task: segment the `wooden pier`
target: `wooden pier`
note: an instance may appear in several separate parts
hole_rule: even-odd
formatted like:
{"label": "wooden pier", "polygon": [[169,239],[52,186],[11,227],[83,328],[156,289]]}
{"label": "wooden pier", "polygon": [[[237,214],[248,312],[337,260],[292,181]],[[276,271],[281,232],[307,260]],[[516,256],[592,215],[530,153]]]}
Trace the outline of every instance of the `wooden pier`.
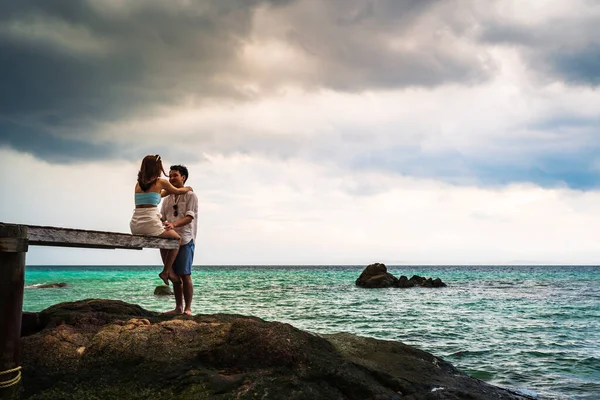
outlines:
{"label": "wooden pier", "polygon": [[139,250],[146,248],[177,249],[179,240],[120,233],[62,228],[56,227],[10,224],[0,222],[0,399],[18,398],[19,386],[21,376],[20,355],[20,341],[26,258],[28,247],[32,245],[47,246],[112,249],[132,249]]}

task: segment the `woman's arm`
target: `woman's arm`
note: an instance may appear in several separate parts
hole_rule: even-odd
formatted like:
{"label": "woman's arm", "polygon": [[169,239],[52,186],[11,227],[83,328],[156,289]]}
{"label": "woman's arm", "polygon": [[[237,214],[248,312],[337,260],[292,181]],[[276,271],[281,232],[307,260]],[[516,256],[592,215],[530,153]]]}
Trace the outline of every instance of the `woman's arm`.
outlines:
{"label": "woman's arm", "polygon": [[159,181],[160,189],[163,189],[169,194],[181,195],[193,190],[192,187],[188,186],[181,188],[177,188],[172,185],[168,180],[160,178]]}

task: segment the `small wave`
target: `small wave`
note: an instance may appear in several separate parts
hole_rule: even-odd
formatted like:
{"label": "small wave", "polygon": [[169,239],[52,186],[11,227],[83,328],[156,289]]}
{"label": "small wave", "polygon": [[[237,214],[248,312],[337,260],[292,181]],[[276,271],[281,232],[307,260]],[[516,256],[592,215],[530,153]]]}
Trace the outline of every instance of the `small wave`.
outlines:
{"label": "small wave", "polygon": [[24,286],[25,289],[36,288],[41,286],[43,284],[30,284],[32,285],[28,285]]}
{"label": "small wave", "polygon": [[491,288],[504,288],[507,286],[513,286],[517,285],[517,283],[510,281],[488,281],[484,283],[483,282],[483,286],[487,286]]}
{"label": "small wave", "polygon": [[459,358],[471,356],[478,356],[485,355],[491,353],[491,350],[467,350],[463,351],[458,351],[454,353],[448,355],[445,357],[455,357]]}
{"label": "small wave", "polygon": [[591,368],[600,370],[600,359],[595,357],[589,357],[582,360],[576,362],[577,367],[589,367]]}
{"label": "small wave", "polygon": [[539,395],[534,391],[529,389],[521,388],[509,388],[505,387],[506,390],[512,393],[519,395],[528,397],[534,399],[539,399]]}
{"label": "small wave", "polygon": [[570,353],[566,351],[558,351],[562,346],[556,343],[552,343],[548,345],[557,348],[557,350],[534,350],[518,351],[517,354],[526,358],[532,357],[533,358],[548,358],[550,357],[556,359],[565,360],[569,360]]}
{"label": "small wave", "polygon": [[481,380],[488,381],[492,380],[494,377],[494,373],[486,371],[470,369],[465,369],[464,372],[465,372],[472,377],[476,378]]}

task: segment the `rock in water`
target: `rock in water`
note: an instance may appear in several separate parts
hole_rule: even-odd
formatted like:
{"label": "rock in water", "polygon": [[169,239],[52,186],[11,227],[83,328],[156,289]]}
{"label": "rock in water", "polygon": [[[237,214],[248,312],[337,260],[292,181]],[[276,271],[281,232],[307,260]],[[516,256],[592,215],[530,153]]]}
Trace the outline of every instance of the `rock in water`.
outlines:
{"label": "rock in water", "polygon": [[171,317],[145,310],[136,305],[112,300],[85,300],[55,305],[38,314],[43,326],[40,332],[22,338],[23,398],[48,399],[210,399],[332,399],[373,400],[408,399],[524,399],[528,398],[471,378],[440,358],[398,342],[377,340],[344,333],[328,335],[315,335],[278,322],[267,322],[255,317],[226,314]]}
{"label": "rock in water", "polygon": [[432,281],[433,288],[434,287],[444,287],[448,286],[439,278],[437,278]]}
{"label": "rock in water", "polygon": [[172,295],[174,294],[172,290],[169,286],[165,285],[160,285],[156,287],[154,291],[154,295],[161,296],[165,296]]}
{"label": "rock in water", "polygon": [[358,286],[366,288],[382,288],[391,287],[395,286],[398,279],[391,274],[387,272],[387,269],[385,265],[381,263],[376,263],[368,266],[364,270],[356,281],[355,284]]}
{"label": "rock in water", "polygon": [[416,275],[413,275],[410,279],[409,281],[413,283],[413,285],[417,286],[428,287],[444,287],[448,286],[439,278],[436,278],[435,280],[431,278],[427,278]]}
{"label": "rock in water", "polygon": [[415,285],[414,282],[409,280],[406,276],[402,275],[398,280],[398,281],[396,284],[397,287],[402,288],[407,288],[412,287]]}
{"label": "rock in water", "polygon": [[32,287],[34,288],[60,288],[68,286],[68,284],[64,282],[57,282],[59,283],[54,283],[42,284],[35,286]]}
{"label": "rock in water", "polygon": [[446,287],[447,285],[439,278],[434,279],[421,277],[417,275],[413,275],[409,280],[406,276],[401,276],[399,279],[387,272],[387,267],[381,263],[376,263],[368,266],[363,271],[359,277],[355,282],[357,286],[365,288],[385,288],[389,287],[408,288],[416,286],[427,287]]}

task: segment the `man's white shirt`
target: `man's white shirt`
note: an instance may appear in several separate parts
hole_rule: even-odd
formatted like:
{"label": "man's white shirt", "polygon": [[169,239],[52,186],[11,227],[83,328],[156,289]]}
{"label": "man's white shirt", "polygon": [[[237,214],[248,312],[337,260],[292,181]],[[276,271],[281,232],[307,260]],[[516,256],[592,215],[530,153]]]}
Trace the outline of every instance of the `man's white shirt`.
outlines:
{"label": "man's white shirt", "polygon": [[[162,218],[168,222],[174,222],[183,218],[186,216],[190,216],[193,218],[192,222],[181,227],[175,228],[176,232],[181,236],[182,240],[181,244],[184,245],[188,243],[193,239],[195,240],[197,232],[198,198],[194,192],[190,191],[182,195],[169,195],[163,199],[161,206],[161,212]],[[173,206],[177,204],[178,217],[175,217],[174,213],[175,211]]]}

